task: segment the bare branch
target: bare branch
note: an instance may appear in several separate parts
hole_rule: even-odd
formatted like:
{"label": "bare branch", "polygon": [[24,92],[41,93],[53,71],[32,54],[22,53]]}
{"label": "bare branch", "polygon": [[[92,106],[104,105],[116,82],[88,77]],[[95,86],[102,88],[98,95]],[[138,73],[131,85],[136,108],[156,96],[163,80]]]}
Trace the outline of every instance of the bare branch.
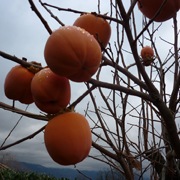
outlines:
{"label": "bare branch", "polygon": [[41,0],[38,1],[41,3],[41,4],[51,16],[53,18],[61,25],[64,26],[66,25],[61,21],[60,21],[58,17],[53,14],[45,5],[44,2],[43,4]]}
{"label": "bare branch", "polygon": [[92,84],[98,87],[103,87],[109,89],[111,89],[123,92],[127,94],[132,95],[143,98],[143,99],[153,102],[153,100],[150,96],[150,95],[134,90],[132,90],[122,86],[108,83],[95,80],[96,79],[91,79],[87,81],[87,82]]}
{"label": "bare branch", "polygon": [[115,64],[109,60],[104,56],[102,57],[103,61],[102,65],[109,65],[113,67],[116,66],[118,70],[124,74],[133,81],[141,87],[147,91],[149,91],[149,89],[145,83],[141,81],[128,71],[127,69],[123,68],[120,66],[116,64]]}
{"label": "bare branch", "polygon": [[[59,7],[46,3],[42,3],[43,5],[51,7],[56,9],[60,11],[66,11],[80,14],[87,13],[85,12],[76,10],[68,8],[66,8],[68,9]],[[93,11],[93,14],[96,14],[97,17],[102,17],[102,18],[110,20],[116,22],[120,24],[122,24],[122,21],[119,20],[115,18],[108,16],[94,13]]]}
{"label": "bare branch", "polygon": [[28,0],[31,6],[31,9],[34,11],[41,21],[46,29],[49,33],[50,35],[52,32],[52,31],[49,26],[48,24],[42,16],[41,14],[36,7],[33,1],[34,0]]}
{"label": "bare branch", "polygon": [[4,52],[0,51],[0,56],[1,56],[6,59],[8,59],[22,65],[24,67],[28,67],[33,66],[40,69],[43,69],[43,67],[32,63],[28,62],[24,60],[22,59],[24,58],[20,59],[15,56],[10,55]]}
{"label": "bare branch", "polygon": [[24,111],[20,109],[14,107],[6,104],[2,102],[0,102],[0,108],[2,108],[2,109],[17,113],[23,115],[27,117],[34,118],[34,119],[48,121],[48,118],[45,116],[35,114],[27,112],[28,111]]}
{"label": "bare branch", "polygon": [[17,141],[8,145],[1,147],[0,146],[0,151],[3,150],[4,150],[13,146],[21,143],[29,139],[31,139],[44,130],[46,126],[44,126],[37,131],[32,134]]}
{"label": "bare branch", "polygon": [[161,6],[152,19],[149,20],[149,21],[143,29],[139,34],[134,41],[134,44],[139,38],[147,29],[154,20],[161,12],[167,1],[168,0],[164,0]]}
{"label": "bare branch", "polygon": [[129,9],[127,13],[127,14],[130,18],[130,16],[138,0],[133,0]]}
{"label": "bare branch", "polygon": [[[10,136],[14,129],[16,128],[23,116],[23,114],[19,119],[15,125],[11,130],[3,142],[1,146],[2,147]],[[28,107],[28,105],[25,110],[26,111]]]}

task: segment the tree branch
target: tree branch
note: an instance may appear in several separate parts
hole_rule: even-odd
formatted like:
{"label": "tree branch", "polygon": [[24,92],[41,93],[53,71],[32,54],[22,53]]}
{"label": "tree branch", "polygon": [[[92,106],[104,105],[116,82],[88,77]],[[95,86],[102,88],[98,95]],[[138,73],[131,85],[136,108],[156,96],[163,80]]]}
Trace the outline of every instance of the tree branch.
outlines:
{"label": "tree branch", "polygon": [[48,24],[42,16],[41,14],[36,7],[33,1],[34,0],[28,0],[31,6],[32,11],[34,11],[41,21],[45,27],[46,29],[49,33],[50,35],[52,32],[52,31],[49,26]]}
{"label": "tree branch", "polygon": [[169,103],[169,107],[172,111],[173,112],[175,113],[176,111],[177,100],[177,96],[179,91],[180,85],[180,73],[179,71],[179,75],[178,75],[176,80],[174,84],[173,90],[171,94]]}
{"label": "tree branch", "polygon": [[[86,13],[84,11],[80,11],[68,8],[63,8],[59,7],[46,3],[42,3],[42,5],[48,6],[56,9],[60,11],[66,11],[80,14]],[[102,18],[110,20],[116,22],[120,24],[122,24],[122,21],[118,19],[108,16],[100,14],[96,14],[97,17],[102,17]]]}
{"label": "tree branch", "polygon": [[[121,0],[117,0],[117,3],[119,8],[124,22],[124,26],[128,39],[133,55],[137,65],[138,69],[143,77],[144,80],[148,87],[150,91],[149,93],[152,99],[153,99],[153,103],[159,110],[165,122],[167,130],[169,136],[170,142],[178,157],[180,157],[180,150],[179,152],[180,146],[180,141],[177,132],[176,123],[175,125],[174,117],[171,111],[166,105],[163,101],[158,91],[149,78],[146,72],[139,59],[139,55],[138,57],[136,42],[133,39],[132,33],[131,30],[129,23],[129,18],[126,13]],[[166,1],[168,0],[164,0],[163,5]]]}
{"label": "tree branch", "polygon": [[152,19],[150,19],[148,23],[147,23],[143,29],[139,34],[134,41],[134,43],[138,40],[141,35],[146,31],[149,26],[160,13],[165,5],[167,1],[168,0],[164,0],[161,6]]}
{"label": "tree branch", "polygon": [[43,67],[36,64],[34,64],[30,62],[28,62],[22,59],[20,59],[15,56],[10,55],[4,52],[0,51],[0,56],[1,56],[6,59],[8,59],[22,65],[22,66],[27,68],[28,67],[32,66],[40,69],[43,69]]}
{"label": "tree branch", "polygon": [[51,16],[53,18],[61,25],[64,26],[66,25],[61,21],[59,20],[57,16],[53,16],[55,15],[46,7],[44,3],[43,4],[41,0],[38,1],[41,3],[41,4]]}
{"label": "tree branch", "polygon": [[113,159],[117,161],[119,161],[119,159],[117,155],[112,153],[101,146],[92,141],[92,146],[97,149],[101,152]]}
{"label": "tree branch", "polygon": [[173,112],[175,113],[176,109],[177,101],[177,97],[180,85],[180,71],[178,76],[178,72],[179,67],[178,56],[178,36],[177,27],[177,23],[176,14],[173,19],[174,21],[174,43],[175,59],[175,63],[174,78],[174,82],[173,89],[170,99],[169,107],[172,111]]}
{"label": "tree branch", "polygon": [[31,139],[44,130],[46,126],[44,126],[37,131],[32,134],[17,141],[8,145],[1,147],[0,146],[0,151],[3,150],[4,150],[13,146],[21,143],[29,139]]}
{"label": "tree branch", "polygon": [[0,102],[0,108],[2,108],[2,109],[17,113],[23,115],[27,117],[34,118],[34,119],[48,121],[48,117],[44,116],[31,113],[30,113],[26,111],[24,111],[20,109],[14,107],[6,104],[2,102]]}
{"label": "tree branch", "polygon": [[127,14],[130,18],[130,16],[138,0],[133,0],[129,9],[127,13]]}
{"label": "tree branch", "polygon": [[85,98],[83,97],[85,97],[92,91],[97,87],[93,85],[84,93],[75,101],[68,107],[70,109],[74,107],[83,99]]}
{"label": "tree branch", "polygon": [[116,64],[109,60],[103,55],[102,58],[104,62],[103,61],[102,65],[108,65],[114,67],[116,66],[117,70],[124,74],[128,77],[138,85],[147,91],[149,91],[149,89],[145,83],[141,81],[128,71],[127,69],[123,68],[117,64]]}
{"label": "tree branch", "polygon": [[87,82],[92,84],[98,87],[103,87],[109,89],[120,91],[130,95],[132,95],[143,98],[144,99],[152,102],[153,100],[148,94],[144,93],[134,90],[132,90],[130,89],[119,85],[107,83],[105,82],[98,81],[94,79],[91,79],[87,81]]}

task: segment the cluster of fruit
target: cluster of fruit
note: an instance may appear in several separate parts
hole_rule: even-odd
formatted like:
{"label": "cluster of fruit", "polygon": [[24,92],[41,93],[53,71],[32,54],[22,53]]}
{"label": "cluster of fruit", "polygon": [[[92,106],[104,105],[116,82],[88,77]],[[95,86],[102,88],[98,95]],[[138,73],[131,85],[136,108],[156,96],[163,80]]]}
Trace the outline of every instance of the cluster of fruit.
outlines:
{"label": "cluster of fruit", "polygon": [[99,67],[101,59],[102,49],[105,48],[109,41],[111,33],[111,27],[107,21],[93,13],[89,14],[84,13],[74,22],[73,26],[67,26],[61,27],[53,32],[49,37],[46,43],[44,51],[44,55],[47,66],[41,70],[32,67],[28,68],[18,65],[12,68],[6,77],[4,86],[5,94],[8,98],[15,100],[19,100],[21,103],[30,104],[34,102],[41,111],[48,113],[48,117],[51,117],[45,128],[44,139],[46,148],[49,154],[54,161],[62,165],[72,165],[82,161],[87,157],[91,148],[92,139],[91,130],[88,122],[83,115],[71,111],[68,112],[62,110],[69,104],[71,95],[71,89],[69,80],[76,82],[83,82],[88,80],[95,74]]}
{"label": "cluster of fruit", "polygon": [[[95,74],[99,67],[101,60],[102,52],[108,43],[111,35],[111,28],[109,24],[105,19],[98,17],[96,13],[84,13],[74,22],[73,26],[67,26],[61,27],[53,32],[47,40],[44,51],[44,55],[47,67],[37,72],[32,67],[28,68],[25,68],[20,65],[13,67],[6,77],[4,86],[5,94],[8,98],[15,100],[19,100],[21,103],[30,104],[34,102],[39,109],[49,114],[58,114],[62,109],[68,105],[70,101],[71,91],[69,80],[76,82],[83,82],[88,80]],[[76,164],[86,158],[90,150],[92,140],[90,127],[85,117],[80,114],[73,112],[66,112],[62,114],[54,116],[48,123],[45,130],[44,137],[46,148],[53,160],[59,164],[66,165]],[[138,5],[141,12],[147,17],[151,19],[155,16],[164,1],[165,0],[139,0]],[[167,0],[167,1],[160,13],[154,20],[160,22],[165,21],[173,17],[180,7],[180,0]],[[146,46],[142,49],[141,54],[143,65],[148,66],[154,59],[154,53],[152,48]]]}

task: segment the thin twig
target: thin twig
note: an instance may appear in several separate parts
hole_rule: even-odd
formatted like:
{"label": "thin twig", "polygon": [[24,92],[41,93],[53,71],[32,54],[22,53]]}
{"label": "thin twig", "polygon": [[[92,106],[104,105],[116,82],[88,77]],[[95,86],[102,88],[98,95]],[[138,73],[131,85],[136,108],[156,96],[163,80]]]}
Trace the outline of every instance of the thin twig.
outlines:
{"label": "thin twig", "polygon": [[167,1],[168,0],[164,0],[161,6],[152,19],[149,20],[149,21],[143,29],[135,39],[134,42],[135,44],[136,42],[139,38],[146,30],[149,26],[154,20],[161,12]]}
{"label": "thin twig", "polygon": [[41,3],[41,4],[51,16],[53,18],[61,25],[64,26],[66,25],[61,21],[60,21],[58,17],[53,14],[44,4],[44,2],[43,4],[41,0],[38,1]]}
{"label": "thin twig", "polygon": [[[14,129],[16,128],[23,116],[23,114],[19,119],[15,125],[12,129],[4,140],[1,146],[2,147],[10,136]],[[26,111],[28,107],[28,105],[25,110]]]}
{"label": "thin twig", "polygon": [[133,0],[133,2],[132,2],[130,7],[127,13],[128,15],[129,16],[130,16],[138,0]]}
{"label": "thin twig", "polygon": [[108,89],[112,89],[123,92],[127,94],[132,95],[139,97],[142,97],[144,99],[152,102],[153,100],[148,94],[140,92],[136,90],[129,89],[125,87],[119,85],[107,83],[106,82],[98,81],[94,79],[91,79],[87,81],[89,83],[99,87],[103,87]]}
{"label": "thin twig", "polygon": [[[56,9],[60,11],[66,11],[80,14],[87,13],[83,11],[80,11],[68,8],[63,8],[59,7],[46,3],[42,3],[42,4]],[[123,24],[121,20],[105,15],[99,14],[94,13],[93,11],[93,14],[96,14],[97,17],[102,17],[102,18],[116,22],[120,24]]]}
{"label": "thin twig", "polygon": [[17,141],[8,145],[1,147],[0,146],[0,151],[3,150],[4,150],[13,146],[21,143],[29,139],[31,139],[44,130],[46,126],[44,126],[37,131],[32,134]]}
{"label": "thin twig", "polygon": [[32,11],[34,11],[41,21],[43,25],[44,25],[46,29],[49,33],[50,35],[52,32],[52,31],[49,26],[47,22],[46,20],[45,22],[45,20],[42,16],[41,14],[36,7],[33,1],[34,0],[28,0],[31,6]]}
{"label": "thin twig", "polygon": [[17,113],[23,115],[27,117],[33,118],[37,120],[41,120],[48,121],[48,117],[36,114],[35,114],[25,111],[22,110],[11,106],[2,102],[0,102],[0,108],[2,108],[2,109]]}
{"label": "thin twig", "polygon": [[91,180],[93,180],[91,178],[87,176],[76,168],[77,171],[85,177]]}
{"label": "thin twig", "polygon": [[70,109],[74,107],[83,99],[92,91],[97,87],[93,85],[84,93],[75,101],[68,107]]}

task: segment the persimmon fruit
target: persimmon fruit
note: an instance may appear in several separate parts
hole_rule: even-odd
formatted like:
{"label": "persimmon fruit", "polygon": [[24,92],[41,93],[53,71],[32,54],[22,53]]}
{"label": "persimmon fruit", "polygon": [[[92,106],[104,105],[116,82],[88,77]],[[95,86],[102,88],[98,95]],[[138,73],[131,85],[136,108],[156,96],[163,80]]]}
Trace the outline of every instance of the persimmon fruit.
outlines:
{"label": "persimmon fruit", "polygon": [[142,59],[148,59],[146,58],[150,57],[154,56],[154,51],[150,46],[146,46],[144,47],[143,47],[141,51],[141,55]]}
{"label": "persimmon fruit", "polygon": [[[165,0],[139,0],[138,3],[139,10],[148,18],[151,19],[153,18],[160,8],[164,1]],[[174,16],[176,12],[180,9],[180,1],[178,0],[167,0],[166,4],[165,4],[160,13],[154,20],[154,21],[158,22],[162,22],[168,20]]]}
{"label": "persimmon fruit", "polygon": [[4,90],[6,97],[13,100],[17,100],[25,104],[29,104],[33,103],[33,99],[31,91],[31,81],[34,76],[34,74],[24,67],[20,65],[16,65],[9,71],[5,79],[4,86]]}
{"label": "persimmon fruit", "polygon": [[101,50],[100,46],[94,37],[82,28],[74,26],[63,26],[53,32],[48,39],[45,46],[44,52],[44,56],[47,64],[50,69],[56,74],[60,76],[66,77],[71,80],[77,82],[83,82],[89,80],[96,72],[99,67],[102,55],[101,54]]}
{"label": "persimmon fruit", "polygon": [[38,108],[42,111],[50,114],[54,114],[60,111],[60,110],[68,105],[70,101],[71,92],[69,80],[67,78],[63,77],[61,77],[55,74],[48,68],[44,68],[44,69],[35,74],[34,78],[32,79],[31,86],[31,90],[33,97],[35,103]]}
{"label": "persimmon fruit", "polygon": [[141,56],[143,61],[143,65],[147,66],[151,64],[151,62],[153,62],[155,58],[154,57],[154,52],[153,48],[150,47],[150,46],[146,46],[142,48],[141,52]]}
{"label": "persimmon fruit", "polygon": [[92,13],[85,13],[76,19],[76,20],[73,25],[79,27],[83,28],[84,29],[94,36],[101,45],[101,42],[104,48],[107,46],[107,45],[109,41],[111,34],[111,27],[109,23],[104,19],[101,17],[99,17]]}
{"label": "persimmon fruit", "polygon": [[82,161],[87,157],[89,153],[91,148],[92,140],[91,130],[88,122],[84,116],[78,113],[74,112],[69,112],[57,116],[52,119],[47,123],[44,134],[44,140],[46,148],[49,154],[53,160],[59,164],[64,165],[74,165]]}

